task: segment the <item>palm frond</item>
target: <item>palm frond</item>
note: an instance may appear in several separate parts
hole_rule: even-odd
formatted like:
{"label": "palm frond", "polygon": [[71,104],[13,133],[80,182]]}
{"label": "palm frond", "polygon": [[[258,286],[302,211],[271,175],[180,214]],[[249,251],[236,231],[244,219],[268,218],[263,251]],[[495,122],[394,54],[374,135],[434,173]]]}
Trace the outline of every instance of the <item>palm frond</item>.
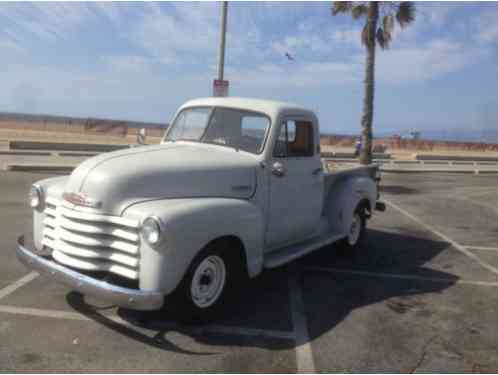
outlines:
{"label": "palm frond", "polygon": [[396,18],[400,26],[403,28],[415,20],[415,6],[412,2],[406,1],[404,2],[400,2],[399,6],[398,6],[396,14]]}
{"label": "palm frond", "polygon": [[334,1],[331,9],[334,16],[341,13],[348,13],[351,9],[353,5],[353,3],[349,1]]}
{"label": "palm frond", "polygon": [[362,4],[356,4],[352,6],[351,10],[352,18],[356,20],[364,16],[368,13],[368,8],[366,5]]}

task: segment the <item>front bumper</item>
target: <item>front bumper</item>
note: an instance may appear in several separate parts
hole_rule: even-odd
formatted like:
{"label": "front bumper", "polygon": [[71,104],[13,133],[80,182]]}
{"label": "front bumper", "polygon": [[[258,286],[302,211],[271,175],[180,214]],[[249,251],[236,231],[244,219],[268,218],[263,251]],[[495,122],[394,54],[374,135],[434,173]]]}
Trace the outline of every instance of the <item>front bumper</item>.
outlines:
{"label": "front bumper", "polygon": [[29,268],[36,270],[41,274],[45,274],[58,281],[83,294],[90,295],[102,300],[119,306],[137,310],[156,310],[162,307],[163,303],[163,295],[155,291],[145,291],[121,287],[104,281],[98,280],[63,266],[51,260],[36,254],[24,246],[24,236],[19,236],[16,254],[18,259]]}

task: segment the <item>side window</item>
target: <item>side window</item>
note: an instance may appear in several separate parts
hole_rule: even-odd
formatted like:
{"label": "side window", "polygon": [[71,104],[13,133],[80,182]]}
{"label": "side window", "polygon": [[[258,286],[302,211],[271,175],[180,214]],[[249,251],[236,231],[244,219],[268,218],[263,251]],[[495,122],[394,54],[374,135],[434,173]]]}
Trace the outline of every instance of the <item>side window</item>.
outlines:
{"label": "side window", "polygon": [[279,136],[275,145],[274,153],[274,157],[310,157],[314,155],[314,147],[313,126],[311,122],[307,121],[298,121],[290,120],[283,123],[280,130]]}

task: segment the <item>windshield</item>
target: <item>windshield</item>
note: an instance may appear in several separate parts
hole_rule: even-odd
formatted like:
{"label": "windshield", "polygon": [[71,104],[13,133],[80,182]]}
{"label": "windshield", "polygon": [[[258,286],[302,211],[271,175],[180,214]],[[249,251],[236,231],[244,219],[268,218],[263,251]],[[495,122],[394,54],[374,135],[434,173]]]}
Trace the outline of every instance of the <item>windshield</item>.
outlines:
{"label": "windshield", "polygon": [[235,109],[207,107],[194,107],[185,109],[181,111],[174,121],[165,139],[166,141],[184,140],[188,140],[227,146],[253,153],[260,153],[262,150],[267,131],[270,125],[270,121],[268,117],[262,114],[253,112]]}

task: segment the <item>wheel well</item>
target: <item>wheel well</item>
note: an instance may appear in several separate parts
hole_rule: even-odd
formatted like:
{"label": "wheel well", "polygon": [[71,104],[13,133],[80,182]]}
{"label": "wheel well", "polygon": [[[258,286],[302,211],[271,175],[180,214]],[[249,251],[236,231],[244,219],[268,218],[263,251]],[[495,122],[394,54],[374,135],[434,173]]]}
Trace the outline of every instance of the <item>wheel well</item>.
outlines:
{"label": "wheel well", "polygon": [[218,248],[222,249],[225,254],[234,262],[239,264],[244,271],[247,276],[248,274],[247,261],[245,248],[243,243],[239,237],[232,235],[225,236],[219,237],[209,242],[205,247],[215,246]]}

